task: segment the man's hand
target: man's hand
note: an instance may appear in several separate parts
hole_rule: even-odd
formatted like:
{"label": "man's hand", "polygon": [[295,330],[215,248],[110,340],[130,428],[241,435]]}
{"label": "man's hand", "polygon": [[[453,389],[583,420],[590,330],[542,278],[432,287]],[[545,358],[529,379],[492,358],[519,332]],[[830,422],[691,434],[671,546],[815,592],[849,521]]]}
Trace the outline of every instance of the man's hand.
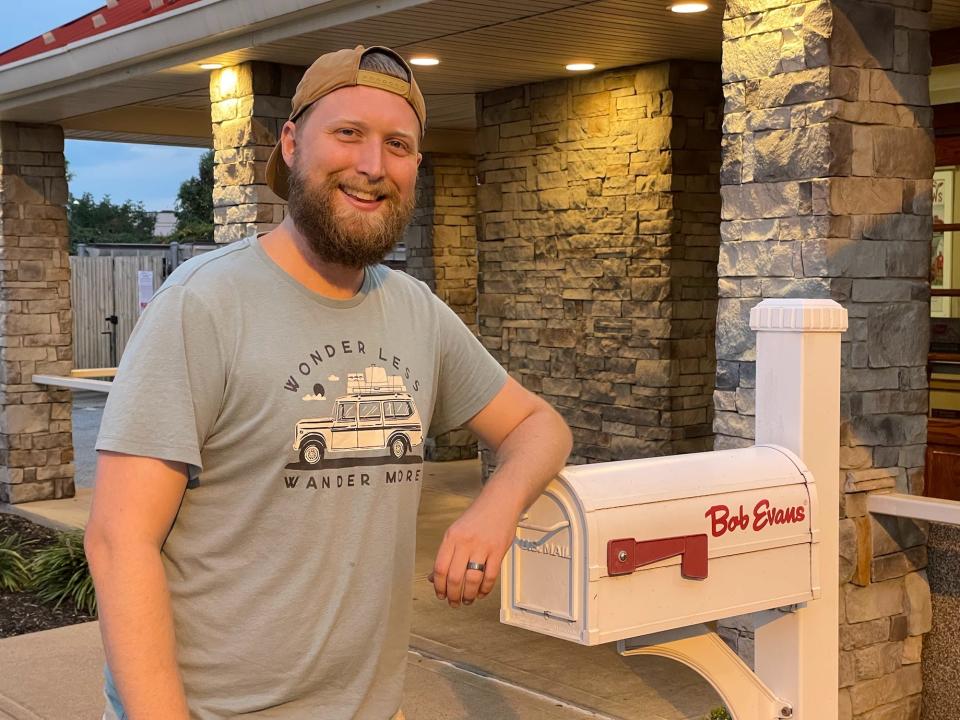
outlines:
{"label": "man's hand", "polygon": [[[501,390],[466,426],[497,454],[498,466],[478,498],[446,531],[437,555],[433,573],[427,579],[434,584],[438,599],[446,599],[451,606],[468,605],[490,593],[499,575],[502,560],[513,541],[519,516],[539,495],[565,463],[573,443],[569,428],[552,407],[510,378]],[[484,571],[467,567],[468,562],[484,565]]]}
{"label": "man's hand", "polygon": [[[432,576],[428,579],[433,582],[439,599],[446,599],[452,607],[457,607],[462,603],[469,606],[475,599],[481,599],[490,593],[498,577],[502,560],[515,535],[517,517],[503,507],[497,508],[482,495],[446,531],[437,555]],[[467,567],[468,562],[478,563],[484,566],[484,571]]]}

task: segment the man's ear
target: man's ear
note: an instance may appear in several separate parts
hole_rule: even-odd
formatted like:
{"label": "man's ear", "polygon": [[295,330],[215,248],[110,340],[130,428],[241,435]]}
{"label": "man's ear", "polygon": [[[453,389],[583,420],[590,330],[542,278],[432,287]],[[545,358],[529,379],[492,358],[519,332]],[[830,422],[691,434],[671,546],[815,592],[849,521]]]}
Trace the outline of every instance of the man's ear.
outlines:
{"label": "man's ear", "polygon": [[283,159],[288,167],[292,167],[296,148],[296,126],[294,122],[288,120],[283,125],[281,131],[281,150]]}
{"label": "man's ear", "polygon": [[422,153],[418,152],[417,155],[417,166],[419,167],[422,161],[423,157]]}

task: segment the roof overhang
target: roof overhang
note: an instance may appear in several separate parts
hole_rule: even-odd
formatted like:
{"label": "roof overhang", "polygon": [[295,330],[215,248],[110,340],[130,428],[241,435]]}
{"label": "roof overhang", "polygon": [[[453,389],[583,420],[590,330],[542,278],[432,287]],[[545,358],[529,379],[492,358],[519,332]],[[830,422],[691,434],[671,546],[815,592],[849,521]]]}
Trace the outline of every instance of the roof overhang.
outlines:
{"label": "roof overhang", "polygon": [[[0,67],[0,119],[46,122],[51,120],[43,110],[31,111],[30,107],[47,101],[97,90],[135,77],[147,75],[248,46],[262,45],[276,40],[333,27],[428,2],[424,0],[273,0],[265,3],[246,0],[201,0],[160,16],[103,33],[71,45]],[[111,106],[109,98],[104,96],[101,110]]]}
{"label": "roof overhang", "polygon": [[[69,137],[201,146],[210,146],[209,74],[198,66],[207,60],[230,64],[258,60],[304,66],[324,52],[357,44],[387,44],[406,55],[427,51],[443,58],[440,66],[416,70],[428,107],[428,142],[451,150],[472,141],[476,93],[568,76],[562,65],[573,60],[592,59],[600,70],[672,59],[721,61],[723,0],[699,16],[677,16],[666,9],[669,0],[527,0],[515,3],[486,0],[198,0],[157,15],[0,68],[0,120],[61,124]],[[960,4],[950,0],[934,0],[933,28],[960,26]]]}

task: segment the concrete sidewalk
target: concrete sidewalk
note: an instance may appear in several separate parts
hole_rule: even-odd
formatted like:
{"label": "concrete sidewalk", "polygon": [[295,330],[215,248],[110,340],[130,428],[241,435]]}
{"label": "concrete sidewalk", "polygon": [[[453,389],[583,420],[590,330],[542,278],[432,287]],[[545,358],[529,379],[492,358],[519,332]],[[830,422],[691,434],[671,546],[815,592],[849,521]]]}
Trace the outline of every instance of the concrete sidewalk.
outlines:
{"label": "concrete sidewalk", "polygon": [[[427,578],[443,533],[480,490],[479,462],[427,463],[419,515],[411,639],[404,707],[410,720],[551,720],[555,718],[612,717],[627,720],[703,720],[721,701],[706,681],[682,665],[659,657],[619,657],[614,646],[584,647],[500,624],[497,592],[478,604],[454,610],[437,600]],[[0,641],[0,718],[66,720],[99,718],[102,653],[97,623],[89,623]],[[22,504],[13,510],[52,525],[83,526],[89,506],[90,490],[80,490],[75,499]]]}

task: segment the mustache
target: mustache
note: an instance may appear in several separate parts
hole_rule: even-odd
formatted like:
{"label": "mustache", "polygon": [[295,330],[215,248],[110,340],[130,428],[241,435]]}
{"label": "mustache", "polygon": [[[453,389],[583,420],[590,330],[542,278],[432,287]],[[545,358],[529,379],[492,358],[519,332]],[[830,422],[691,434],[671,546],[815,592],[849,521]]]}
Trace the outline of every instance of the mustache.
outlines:
{"label": "mustache", "polygon": [[330,184],[331,189],[340,189],[347,192],[368,194],[381,198],[394,200],[399,197],[399,190],[389,182],[370,183],[361,181],[348,180],[344,180],[337,178],[331,178]]}

